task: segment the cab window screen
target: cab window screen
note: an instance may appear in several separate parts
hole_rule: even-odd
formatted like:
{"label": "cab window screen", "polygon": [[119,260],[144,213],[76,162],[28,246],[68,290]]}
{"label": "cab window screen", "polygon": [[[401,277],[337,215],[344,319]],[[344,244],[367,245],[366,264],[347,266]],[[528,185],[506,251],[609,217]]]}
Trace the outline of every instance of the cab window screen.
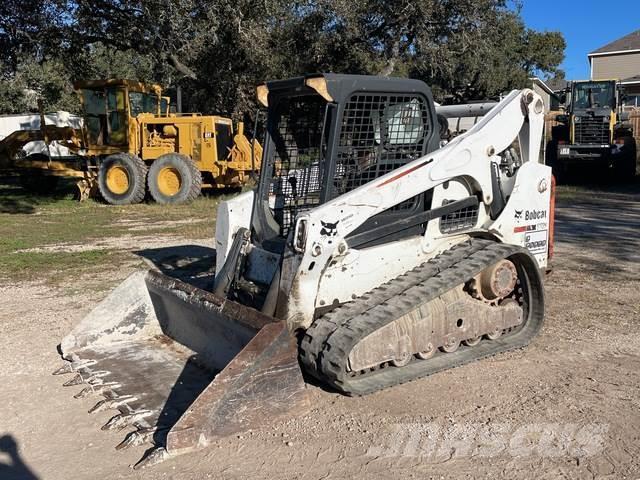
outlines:
{"label": "cab window screen", "polygon": [[[343,194],[361,186],[423,155],[425,151],[430,132],[429,115],[426,102],[421,95],[403,95],[356,93],[351,96],[344,109],[338,146],[334,182],[334,197]],[[395,211],[411,209],[416,203],[416,199],[410,199],[394,207]]]}
{"label": "cab window screen", "polygon": [[296,215],[321,203],[321,171],[323,167],[321,141],[326,107],[326,103],[319,95],[283,98],[276,107],[275,120],[267,126],[268,135],[273,143],[270,149],[268,164],[272,171],[272,181],[270,186],[269,203],[272,212],[281,229],[280,234],[286,238]]}

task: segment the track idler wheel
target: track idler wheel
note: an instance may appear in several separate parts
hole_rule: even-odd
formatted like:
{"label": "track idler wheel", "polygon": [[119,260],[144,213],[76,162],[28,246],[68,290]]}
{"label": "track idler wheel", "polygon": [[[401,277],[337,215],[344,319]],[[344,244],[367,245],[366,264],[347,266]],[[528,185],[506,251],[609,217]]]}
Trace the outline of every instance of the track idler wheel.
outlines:
{"label": "track idler wheel", "polygon": [[477,336],[477,337],[470,339],[465,340],[463,341],[464,345],[471,347],[479,344],[482,338],[481,336]]}
{"label": "track idler wheel", "polygon": [[450,353],[457,351],[460,345],[460,341],[455,339],[451,339],[444,345],[440,347],[443,352]]}
{"label": "track idler wheel", "polygon": [[429,343],[424,351],[418,352],[416,355],[417,358],[424,360],[426,360],[432,357],[436,352],[436,348],[434,348],[433,344]]}

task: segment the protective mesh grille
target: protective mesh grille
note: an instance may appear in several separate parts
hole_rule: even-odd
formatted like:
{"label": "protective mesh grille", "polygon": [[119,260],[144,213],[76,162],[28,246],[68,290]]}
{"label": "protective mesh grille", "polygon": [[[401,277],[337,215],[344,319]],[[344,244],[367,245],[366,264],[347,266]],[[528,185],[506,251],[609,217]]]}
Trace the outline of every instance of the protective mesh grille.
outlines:
{"label": "protective mesh grille", "polygon": [[280,226],[280,234],[286,237],[297,214],[314,206],[320,204],[321,177],[320,166],[322,130],[326,103],[319,97],[300,97],[284,99],[278,105],[278,120],[270,133],[275,146],[274,156],[272,161],[273,171],[269,203],[274,217]]}
{"label": "protective mesh grille", "polygon": [[470,228],[472,228],[476,225],[478,218],[478,213],[479,211],[478,206],[473,206],[469,207],[466,207],[453,212],[440,218],[440,229],[441,233],[446,234],[454,233],[460,231]]}
{"label": "protective mesh grille", "polygon": [[593,117],[585,115],[585,116],[580,117],[580,121],[575,121],[575,142],[579,144],[609,144],[609,122],[605,122],[602,117]]}
{"label": "protective mesh grille", "polygon": [[[393,170],[422,155],[429,132],[428,112],[425,100],[420,95],[396,95],[357,93],[351,96],[345,107],[337,149],[335,174],[333,183],[335,196],[343,194],[363,185]],[[417,199],[410,199],[394,207],[394,211],[412,209]]]}

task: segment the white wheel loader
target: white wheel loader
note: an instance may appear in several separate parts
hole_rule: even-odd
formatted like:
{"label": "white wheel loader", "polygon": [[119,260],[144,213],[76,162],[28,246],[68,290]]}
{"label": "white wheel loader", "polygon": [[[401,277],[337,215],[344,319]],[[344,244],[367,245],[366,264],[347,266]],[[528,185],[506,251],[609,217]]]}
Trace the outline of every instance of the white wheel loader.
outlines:
{"label": "white wheel loader", "polygon": [[440,148],[439,124],[430,89],[418,80],[325,74],[269,82],[258,88],[258,97],[268,108],[267,133],[258,187],[219,206],[216,233],[216,278],[209,292],[153,271],[135,273],[98,305],[61,343],[62,357],[68,361],[57,373],[75,373],[66,385],[83,385],[77,396],[99,393],[104,398],[91,410],[114,409],[119,411],[103,428],[130,429],[119,448],[151,442],[152,446],[138,466],[150,465],[174,455],[207,446],[213,440],[305,412],[310,407],[306,378],[349,395],[362,395],[528,344],[542,326],[544,311],[543,271],[547,267],[553,218],[551,169],[539,163],[544,110],[542,100],[532,90],[512,91],[471,129]]}

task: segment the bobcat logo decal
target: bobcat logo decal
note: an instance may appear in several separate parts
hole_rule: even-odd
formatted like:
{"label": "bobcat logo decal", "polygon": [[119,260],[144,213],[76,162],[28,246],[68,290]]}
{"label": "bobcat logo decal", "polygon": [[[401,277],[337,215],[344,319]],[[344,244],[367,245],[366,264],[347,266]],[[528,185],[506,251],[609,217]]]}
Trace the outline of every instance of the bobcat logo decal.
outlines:
{"label": "bobcat logo decal", "polygon": [[521,219],[522,217],[523,210],[515,210],[515,213],[514,218],[517,219]]}
{"label": "bobcat logo decal", "polygon": [[321,231],[321,235],[328,236],[333,236],[337,235],[337,226],[339,222],[340,221],[338,221],[334,223],[329,223],[322,221],[321,220],[322,227]]}

